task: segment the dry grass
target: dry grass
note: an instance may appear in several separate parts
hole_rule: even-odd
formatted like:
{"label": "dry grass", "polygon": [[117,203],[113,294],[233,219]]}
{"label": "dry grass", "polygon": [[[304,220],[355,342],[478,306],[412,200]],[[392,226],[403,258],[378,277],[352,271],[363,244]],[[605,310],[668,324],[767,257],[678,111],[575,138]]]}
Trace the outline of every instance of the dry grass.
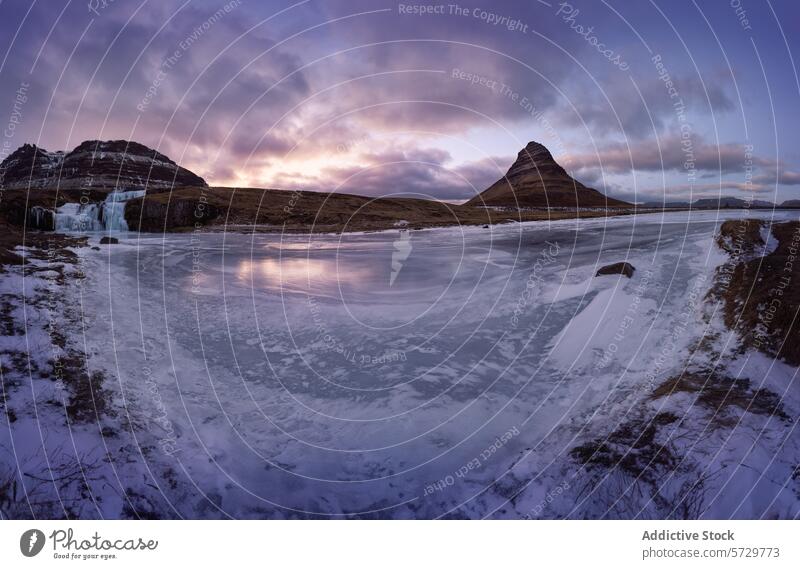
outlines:
{"label": "dry grass", "polygon": [[[787,222],[771,226],[772,234],[778,242],[777,248],[766,256],[747,257],[733,257],[730,263],[719,271],[710,295],[722,301],[725,325],[741,334],[743,347],[751,347],[770,355],[784,359],[792,365],[800,365],[800,323],[798,319],[800,311],[800,258],[795,259],[800,243],[800,222]],[[743,251],[757,252],[763,241],[755,225],[749,219],[745,231],[730,222],[723,223],[743,236]]]}
{"label": "dry grass", "polygon": [[722,223],[720,230],[716,237],[716,242],[723,250],[732,255],[739,255],[743,253],[753,253],[757,247],[763,247],[764,242],[761,236],[762,220],[749,219],[745,220],[727,220]]}
{"label": "dry grass", "polygon": [[[7,264],[22,265],[26,274],[33,275],[41,271],[53,271],[57,274],[52,280],[55,288],[42,290],[33,295],[24,298],[19,295],[1,295],[0,300],[0,331],[7,335],[23,335],[25,331],[13,316],[14,309],[24,302],[55,314],[65,309],[61,300],[61,290],[79,277],[66,274],[66,265],[76,263],[77,255],[67,247],[85,246],[88,238],[68,236],[50,232],[32,231],[24,232],[18,227],[0,218],[0,270],[5,270]],[[72,422],[95,422],[108,411],[108,393],[103,387],[104,377],[98,372],[89,372],[80,353],[70,348],[67,341],[68,331],[64,327],[71,320],[65,316],[57,328],[47,323],[47,331],[50,342],[63,356],[49,362],[47,369],[38,369],[33,358],[29,358],[27,353],[6,351],[2,353],[3,373],[12,372],[22,376],[33,374],[54,380],[61,380],[69,393],[65,409],[68,420]],[[47,265],[37,266],[24,263],[29,259],[45,261]],[[26,252],[24,257],[16,252],[15,247],[26,245]],[[62,401],[53,401],[53,405],[62,405]]]}
{"label": "dry grass", "polygon": [[657,399],[680,393],[688,393],[696,396],[695,404],[705,407],[717,414],[729,407],[735,407],[751,413],[778,417],[789,420],[788,415],[784,412],[779,396],[766,389],[752,389],[750,380],[744,379],[735,379],[722,376],[712,371],[706,372],[686,372],[679,376],[668,379],[656,388],[651,395],[650,399]]}
{"label": "dry grass", "polygon": [[171,192],[150,195],[145,199],[172,206],[189,200],[198,205],[204,199],[218,216],[208,223],[211,228],[237,230],[243,227],[260,231],[312,232],[334,232],[365,231],[391,229],[403,221],[411,228],[443,227],[463,225],[482,225],[528,221],[599,217],[635,213],[635,210],[569,210],[549,211],[545,209],[518,211],[503,211],[411,198],[372,198],[338,193],[298,192],[252,188],[226,188],[217,187],[208,189],[184,188]]}
{"label": "dry grass", "polygon": [[655,479],[659,471],[673,471],[678,461],[669,448],[655,441],[659,428],[678,421],[678,417],[671,413],[659,413],[650,421],[640,420],[632,420],[622,424],[606,438],[598,438],[572,449],[569,454],[582,465],[589,468],[598,467],[605,469],[618,469],[633,477],[648,480]]}

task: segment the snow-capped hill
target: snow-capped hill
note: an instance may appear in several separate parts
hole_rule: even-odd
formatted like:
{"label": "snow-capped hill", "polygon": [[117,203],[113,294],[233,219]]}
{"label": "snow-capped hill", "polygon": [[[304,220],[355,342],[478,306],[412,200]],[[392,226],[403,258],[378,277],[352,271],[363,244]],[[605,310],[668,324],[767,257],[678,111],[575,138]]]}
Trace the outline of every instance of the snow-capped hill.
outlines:
{"label": "snow-capped hill", "polygon": [[82,143],[70,152],[50,152],[31,144],[25,144],[10,155],[0,165],[0,186],[5,189],[44,189],[57,188],[63,190],[85,189],[112,190],[158,190],[188,186],[208,186],[203,178],[180,166],[163,154],[137,142],[120,140],[112,141],[91,140]]}

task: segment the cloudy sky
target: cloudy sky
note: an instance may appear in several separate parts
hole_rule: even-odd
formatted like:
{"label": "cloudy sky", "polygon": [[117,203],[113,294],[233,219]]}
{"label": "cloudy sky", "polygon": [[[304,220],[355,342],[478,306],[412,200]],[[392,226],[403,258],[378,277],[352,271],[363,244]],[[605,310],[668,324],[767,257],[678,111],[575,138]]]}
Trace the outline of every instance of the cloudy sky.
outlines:
{"label": "cloudy sky", "polygon": [[87,139],[133,139],[158,149],[217,185],[344,191],[369,195],[410,194],[449,200],[466,200],[503,175],[520,149],[530,140],[541,141],[576,178],[613,196],[639,201],[727,195],[768,200],[800,199],[800,83],[795,62],[800,63],[800,5],[794,0],[597,0],[560,3],[533,0],[447,4],[417,4],[370,0],[310,0],[295,2],[240,0],[0,0],[0,115],[4,126],[2,157],[26,141],[51,150],[70,149]]}

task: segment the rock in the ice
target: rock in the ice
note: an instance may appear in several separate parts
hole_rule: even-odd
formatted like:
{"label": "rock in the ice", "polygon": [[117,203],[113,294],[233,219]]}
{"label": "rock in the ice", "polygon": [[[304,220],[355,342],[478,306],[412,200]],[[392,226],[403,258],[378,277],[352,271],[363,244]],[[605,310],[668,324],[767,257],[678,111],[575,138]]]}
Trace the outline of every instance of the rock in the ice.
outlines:
{"label": "rock in the ice", "polygon": [[620,262],[602,267],[597,271],[596,276],[606,275],[621,274],[629,278],[633,276],[635,269],[630,263],[624,262]]}

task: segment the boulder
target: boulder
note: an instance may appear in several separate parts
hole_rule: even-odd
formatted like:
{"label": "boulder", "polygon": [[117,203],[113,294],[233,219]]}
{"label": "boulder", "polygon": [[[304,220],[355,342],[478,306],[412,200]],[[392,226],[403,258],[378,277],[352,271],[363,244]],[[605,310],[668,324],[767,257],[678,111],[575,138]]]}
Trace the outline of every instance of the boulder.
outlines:
{"label": "boulder", "polygon": [[632,277],[636,269],[629,262],[618,262],[601,268],[597,271],[596,276],[607,275],[622,274],[629,278]]}
{"label": "boulder", "polygon": [[119,240],[115,237],[103,236],[100,240],[100,244],[118,244]]}

